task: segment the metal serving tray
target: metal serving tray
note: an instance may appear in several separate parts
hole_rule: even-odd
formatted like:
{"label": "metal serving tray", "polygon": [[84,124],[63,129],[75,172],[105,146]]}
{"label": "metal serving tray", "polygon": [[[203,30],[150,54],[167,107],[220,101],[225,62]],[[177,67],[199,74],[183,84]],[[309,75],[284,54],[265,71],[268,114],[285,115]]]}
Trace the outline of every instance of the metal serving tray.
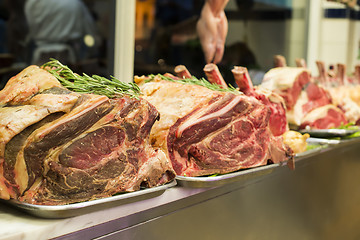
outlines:
{"label": "metal serving tray", "polygon": [[178,183],[174,180],[161,186],[150,188],[143,189],[134,192],[124,193],[110,197],[106,198],[77,203],[65,205],[58,205],[54,206],[44,205],[37,205],[25,203],[15,200],[1,200],[2,203],[8,204],[20,210],[35,216],[43,218],[65,218],[72,217],[109,208],[121,205],[135,202],[147,199],[154,197],[159,196],[167,189],[176,185]]}
{"label": "metal serving tray", "polygon": [[215,176],[206,176],[192,177],[176,176],[176,178],[178,185],[185,187],[200,188],[204,188],[215,187],[235,182],[250,180],[261,177],[270,173],[276,168],[280,166],[280,164],[272,164],[248,169],[240,170],[236,172]]}
{"label": "metal serving tray", "polygon": [[[317,147],[313,149],[300,153],[297,153],[295,156],[295,161],[301,160],[301,159],[310,157],[311,156],[318,154],[323,151],[330,146],[329,145],[328,143],[310,143],[308,142],[309,145],[316,145]],[[323,140],[322,138],[321,140]]]}
{"label": "metal serving tray", "polygon": [[[241,170],[231,173],[215,176],[203,176],[195,177],[175,176],[179,186],[198,188],[206,188],[219,186],[230,183],[258,178],[274,171],[276,168],[287,164],[283,163],[281,164],[272,164],[253,168]],[[328,147],[329,147],[329,139],[316,139],[308,138],[308,143],[314,145],[319,145],[319,147],[305,152],[301,153],[295,155],[295,161],[312,156],[319,153]]]}
{"label": "metal serving tray", "polygon": [[342,140],[336,139],[332,139],[316,138],[311,137],[306,140],[308,144],[321,144],[334,145],[339,144],[343,141]]}
{"label": "metal serving tray", "polygon": [[311,137],[326,138],[341,137],[345,137],[352,134],[357,132],[360,131],[360,129],[304,129],[299,131],[301,132],[299,133],[308,133]]}

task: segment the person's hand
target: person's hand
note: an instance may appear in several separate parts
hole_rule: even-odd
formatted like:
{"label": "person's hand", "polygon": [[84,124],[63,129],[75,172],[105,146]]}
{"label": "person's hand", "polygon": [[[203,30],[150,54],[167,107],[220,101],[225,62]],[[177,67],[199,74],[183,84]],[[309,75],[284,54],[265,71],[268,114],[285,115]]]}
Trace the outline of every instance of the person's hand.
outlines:
{"label": "person's hand", "polygon": [[197,23],[197,30],[202,47],[205,57],[206,62],[209,63],[211,62],[216,64],[221,61],[224,53],[224,47],[227,34],[228,30],[228,24],[224,9],[228,1],[229,0],[207,0],[202,9],[201,15],[199,20]]}

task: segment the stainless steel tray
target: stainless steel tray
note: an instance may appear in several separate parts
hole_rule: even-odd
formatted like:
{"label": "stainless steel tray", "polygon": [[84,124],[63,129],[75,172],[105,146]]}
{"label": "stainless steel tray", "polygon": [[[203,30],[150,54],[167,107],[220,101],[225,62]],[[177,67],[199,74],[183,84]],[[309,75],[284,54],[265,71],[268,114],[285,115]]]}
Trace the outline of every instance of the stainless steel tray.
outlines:
{"label": "stainless steel tray", "polygon": [[311,137],[307,139],[307,143],[312,144],[322,144],[333,145],[338,144],[342,142],[342,140],[336,139],[332,139],[316,138]]}
{"label": "stainless steel tray", "polygon": [[276,168],[280,166],[280,164],[272,164],[243,170],[240,170],[236,172],[215,176],[206,176],[192,177],[176,176],[176,179],[179,185],[184,187],[199,188],[206,188],[219,186],[230,183],[248,180],[254,179],[268,174],[272,172]]}
{"label": "stainless steel tray", "polygon": [[[285,163],[281,164],[273,164],[242,170],[236,172],[215,176],[193,177],[175,176],[179,186],[198,188],[205,188],[214,187],[222,185],[239,181],[243,181],[257,178],[263,176],[272,172],[278,167],[282,165],[287,165]],[[309,150],[305,152],[301,153],[295,155],[295,161],[315,155],[327,148],[332,141],[328,139],[314,138],[308,138],[308,143],[314,145],[319,145],[319,147],[314,149]],[[333,140],[337,143],[341,142],[338,140]]]}
{"label": "stainless steel tray", "polygon": [[301,132],[299,133],[308,133],[311,137],[326,138],[341,137],[345,137],[360,131],[360,129],[304,129],[299,131]]}
{"label": "stainless steel tray", "polygon": [[125,193],[106,198],[93,200],[84,202],[65,205],[58,205],[54,206],[44,205],[37,205],[25,203],[15,200],[1,200],[1,204],[2,203],[8,204],[20,210],[28,213],[34,216],[45,218],[65,218],[72,217],[117,206],[147,199],[154,197],[159,196],[167,189],[176,185],[178,183],[174,180],[162,186],[148,188],[133,192]]}
{"label": "stainless steel tray", "polygon": [[[310,143],[308,142],[309,145],[316,145],[317,147],[313,149],[300,153],[297,153],[295,156],[295,161],[296,161],[318,154],[323,151],[330,146],[329,145],[328,143]],[[323,140],[322,138],[321,140]]]}

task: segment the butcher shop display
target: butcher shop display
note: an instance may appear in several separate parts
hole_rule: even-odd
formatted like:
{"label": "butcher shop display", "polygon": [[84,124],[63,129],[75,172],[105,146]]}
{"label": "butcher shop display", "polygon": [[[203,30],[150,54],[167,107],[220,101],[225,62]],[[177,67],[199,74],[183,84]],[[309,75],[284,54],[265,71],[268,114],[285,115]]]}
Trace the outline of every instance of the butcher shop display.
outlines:
{"label": "butcher shop display", "polygon": [[318,68],[319,74],[315,79],[318,83],[326,89],[332,97],[334,104],[343,110],[348,121],[356,125],[360,125],[360,66],[355,66],[355,71],[353,76],[347,76],[346,71],[346,66],[343,64],[337,64],[336,67],[332,66],[327,70],[324,61],[317,61],[316,63]]}
{"label": "butcher shop display", "polygon": [[[350,124],[360,125],[360,65],[355,66],[355,70],[353,76],[348,76],[346,72],[346,68],[345,64],[338,63],[335,66],[330,64],[327,71],[326,64],[322,61],[315,61],[318,69],[318,76],[312,76],[312,81],[320,86],[325,89],[330,95],[332,99],[332,103],[343,111],[348,122]],[[295,64],[299,67],[306,67],[306,63],[304,59],[297,59]]]}
{"label": "butcher shop display", "polygon": [[[176,76],[170,74],[135,77],[135,81],[139,86],[142,92],[142,97],[154,105],[160,113],[160,120],[154,124],[150,135],[151,143],[156,147],[160,147],[168,156],[177,175],[186,176],[199,176],[228,173],[242,169],[265,165],[271,163],[287,163],[293,168],[293,152],[283,141],[281,134],[287,130],[287,124],[285,116],[285,110],[282,98],[267,91],[258,92],[248,87],[249,91],[245,94],[235,88],[227,86],[222,78],[215,64],[205,65],[204,70],[209,81],[205,79],[198,79],[190,74],[184,66],[177,66],[175,70]],[[245,70],[241,68],[234,71],[239,83],[245,85],[251,82]]]}
{"label": "butcher shop display", "polygon": [[314,129],[327,129],[337,127],[339,127],[348,123],[348,121],[343,110],[333,102],[333,100],[329,92],[325,88],[318,84],[314,80],[309,70],[304,65],[306,64],[301,61],[297,62],[300,67],[288,67],[283,56],[276,56],[275,59],[277,66],[266,73],[262,82],[259,88],[263,89],[267,89],[276,93],[283,97],[285,101],[287,109],[286,114],[289,125],[295,130],[307,128]]}
{"label": "butcher shop display", "polygon": [[246,68],[238,66],[233,68],[232,72],[237,88],[227,85],[215,63],[204,66],[205,78],[197,79],[182,65],[176,66],[173,73],[134,77],[134,83],[124,83],[114,78],[108,79],[98,76],[78,75],[55,59],[42,66],[30,66],[9,80],[0,94],[0,199],[15,199],[21,202],[42,205],[62,205],[109,197],[119,193],[131,192],[163,185],[173,180],[176,176],[189,177],[210,176],[273,164],[287,165],[294,170],[294,155],[306,151],[308,135],[289,130],[289,122],[300,127],[324,128],[347,123],[342,109],[332,103],[332,99],[328,91],[314,80],[306,67],[288,68],[282,59],[278,57],[278,64],[282,66],[271,70],[267,73],[262,86],[254,86]]}
{"label": "butcher shop display", "polygon": [[[148,188],[164,184],[174,179],[175,174],[166,155],[161,149],[152,147],[149,141],[149,135],[153,125],[159,118],[159,113],[155,107],[145,100],[139,97],[139,90],[135,84],[126,84],[114,79],[110,80],[97,76],[78,75],[73,73],[65,66],[55,60],[48,63],[45,70],[36,66],[29,66],[17,75],[11,78],[0,94],[0,199],[16,199],[27,203],[53,205],[67,204],[112,196],[119,193],[136,191],[143,187]],[[89,94],[89,89],[100,94]],[[103,86],[117,85],[108,89]]]}

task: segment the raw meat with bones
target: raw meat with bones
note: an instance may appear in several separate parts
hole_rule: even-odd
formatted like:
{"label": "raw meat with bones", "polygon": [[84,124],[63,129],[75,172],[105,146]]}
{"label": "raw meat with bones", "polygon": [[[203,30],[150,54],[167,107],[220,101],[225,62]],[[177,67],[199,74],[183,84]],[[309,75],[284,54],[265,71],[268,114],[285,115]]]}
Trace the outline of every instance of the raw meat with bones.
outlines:
{"label": "raw meat with bones", "polygon": [[318,81],[330,94],[332,98],[335,105],[340,107],[344,112],[347,120],[354,123],[358,126],[360,123],[360,66],[355,66],[355,72],[353,77],[347,77],[346,72],[346,66],[343,64],[337,64],[337,68],[327,71],[325,65],[324,61],[316,61],[319,73],[318,77],[315,77],[315,81]]}
{"label": "raw meat with bones", "polygon": [[[239,90],[249,97],[254,97],[265,105],[271,110],[271,114],[269,120],[269,125],[270,129],[274,136],[279,136],[288,130],[288,124],[286,120],[286,114],[284,100],[277,94],[273,92],[267,90],[254,88],[246,67],[235,66],[232,70],[236,85],[237,85]],[[220,73],[220,72],[215,64],[210,63],[205,66],[204,70],[208,80],[213,83],[220,85],[225,88],[227,88],[227,86]]]}
{"label": "raw meat with bones", "polygon": [[269,162],[287,162],[293,168],[293,154],[290,148],[283,143],[281,136],[275,136],[270,129],[269,122],[271,111],[269,107],[254,97],[249,97],[234,89],[230,90],[223,84],[222,77],[218,75],[218,69],[211,66],[205,66],[205,74],[214,74],[209,77],[221,85],[211,85],[217,90],[195,84],[192,79],[191,85],[185,78],[189,78],[189,73],[184,66],[178,66],[175,70],[178,76],[166,75],[172,78],[166,79],[158,75],[151,79],[147,77],[134,77],[143,93],[143,97],[156,107],[160,113],[160,121],[154,124],[151,134],[151,140],[154,145],[162,148],[168,155],[177,174],[185,176],[198,176],[232,172],[241,169],[265,165]]}
{"label": "raw meat with bones", "polygon": [[53,205],[66,204],[111,196],[115,193],[139,190],[141,186],[150,187],[161,185],[173,179],[175,174],[164,152],[159,149],[154,149],[149,142],[149,135],[152,126],[159,116],[158,110],[145,100],[126,97],[110,99],[100,95],[75,93],[61,87],[60,83],[48,72],[35,66],[30,66],[11,79],[0,93],[0,160],[0,198],[5,199],[15,198],[28,203]]}
{"label": "raw meat with bones", "polygon": [[305,68],[306,64],[303,60],[297,58],[297,65],[301,67],[288,67],[283,57],[279,56],[275,56],[275,62],[280,63],[280,64],[266,73],[260,88],[274,91],[283,97],[286,103],[287,109],[287,119],[292,128],[298,129],[298,128],[302,129],[306,127],[322,129],[336,127],[348,123],[342,110],[333,104],[332,99],[328,91],[314,82],[312,78],[309,70]]}

